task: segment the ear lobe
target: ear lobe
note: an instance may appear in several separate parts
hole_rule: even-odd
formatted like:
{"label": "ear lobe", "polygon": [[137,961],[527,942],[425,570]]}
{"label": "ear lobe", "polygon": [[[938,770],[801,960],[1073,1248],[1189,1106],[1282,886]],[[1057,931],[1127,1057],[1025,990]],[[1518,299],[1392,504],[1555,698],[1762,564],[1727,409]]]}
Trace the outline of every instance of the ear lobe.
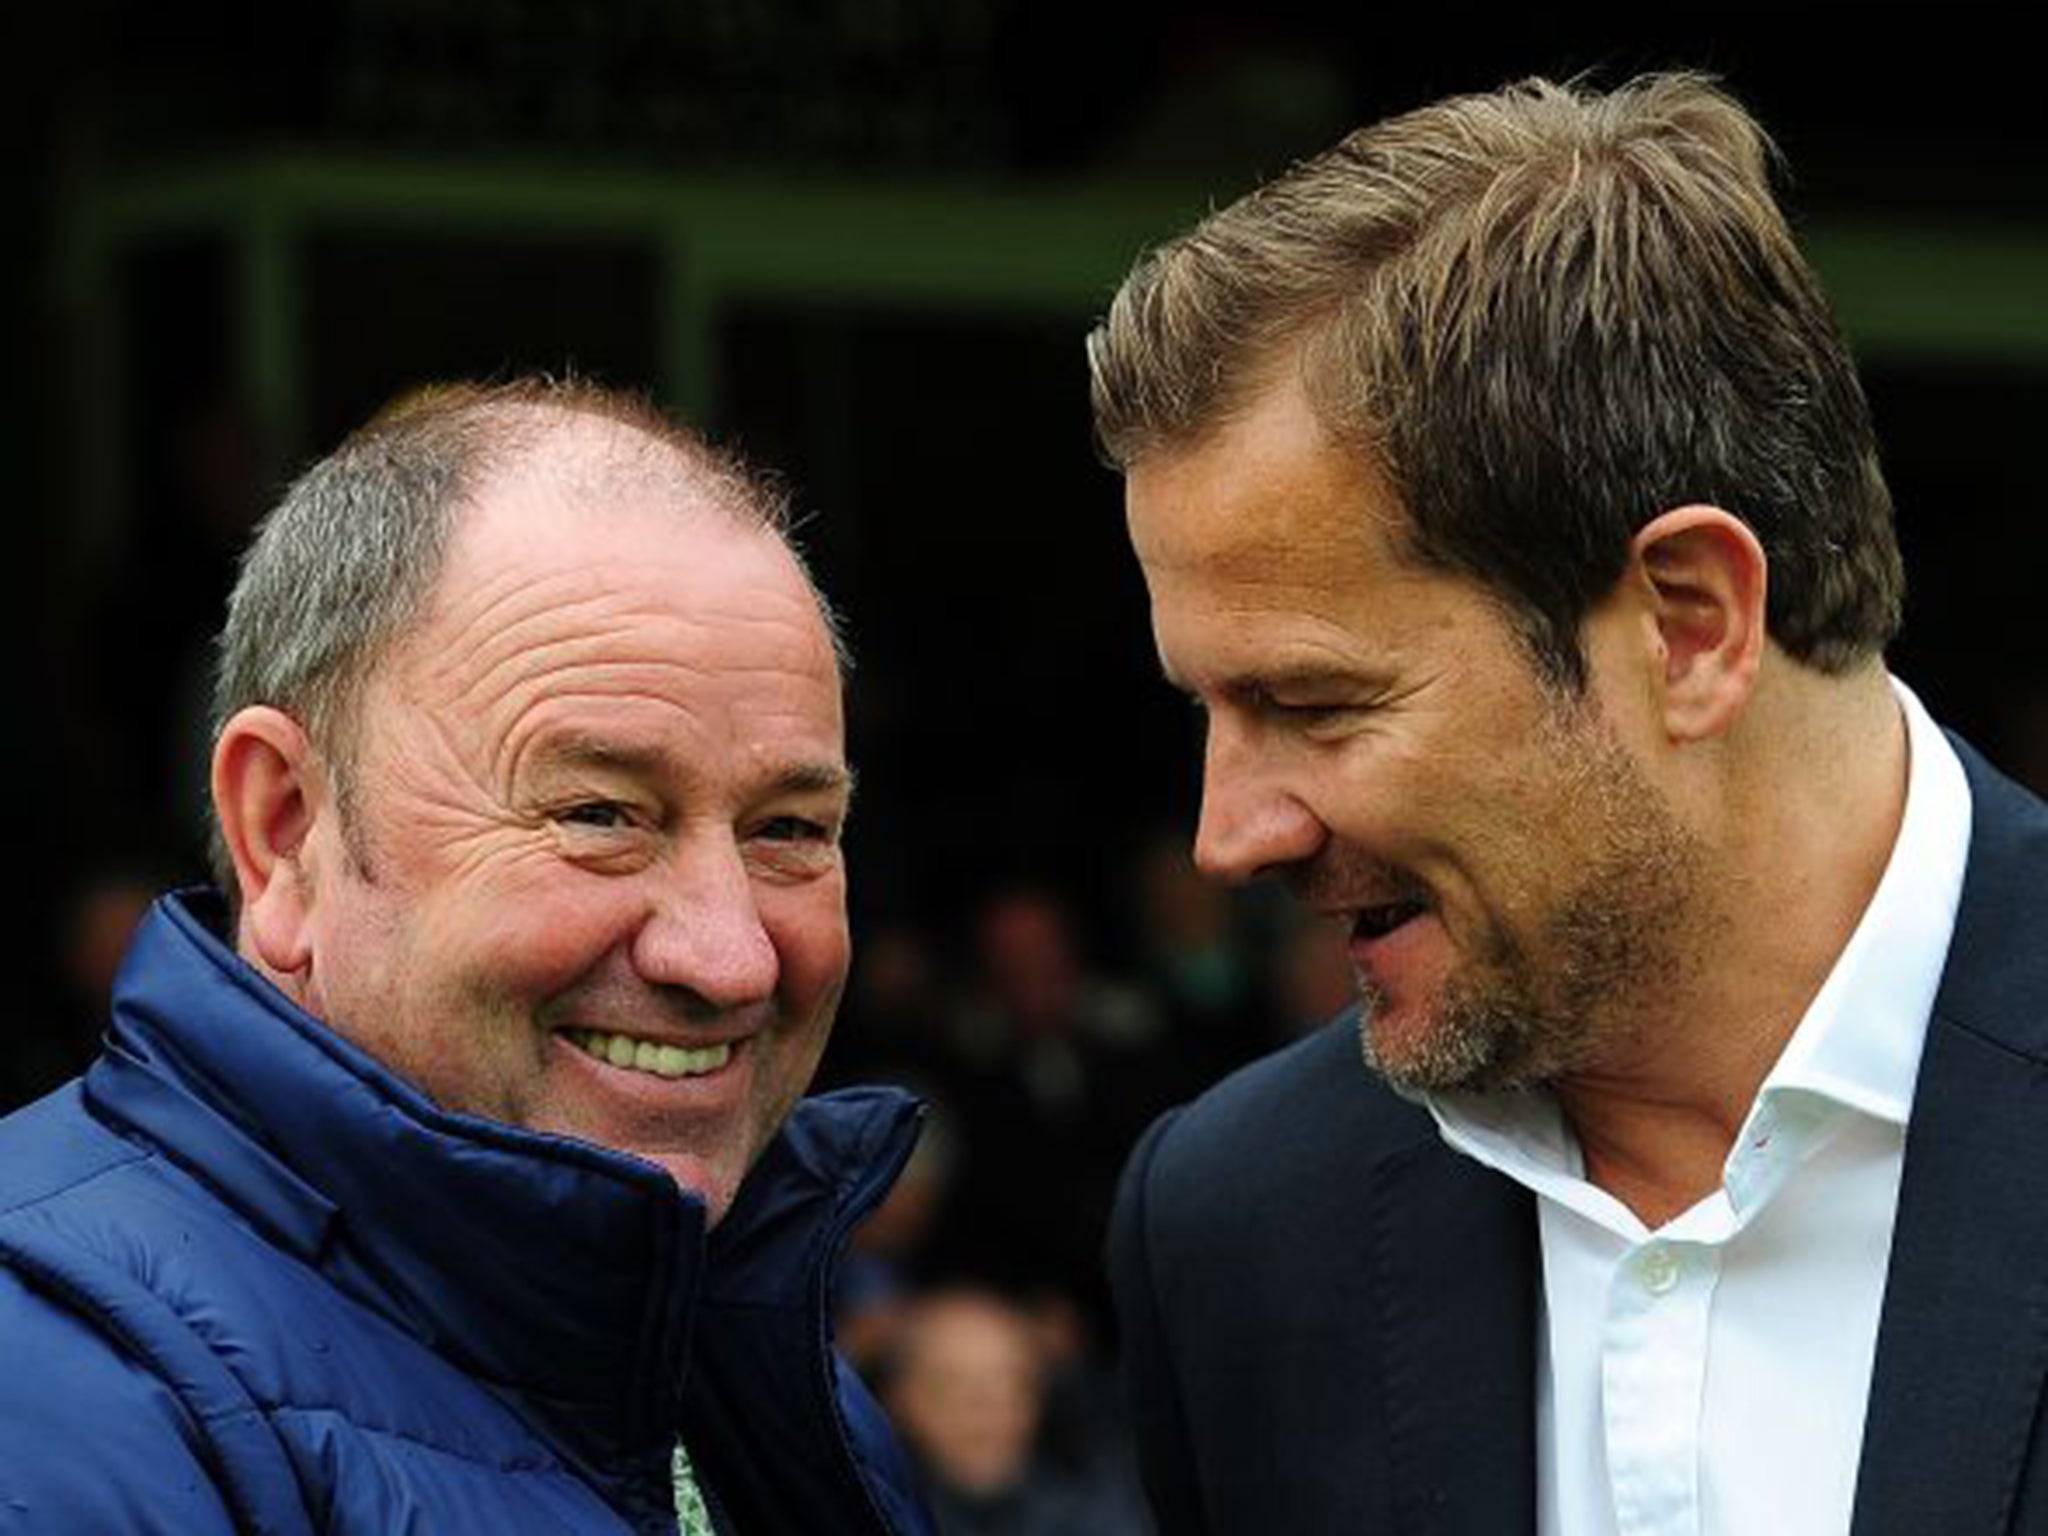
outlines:
{"label": "ear lobe", "polygon": [[212,761],[212,795],[225,843],[234,863],[241,908],[239,939],[243,951],[281,979],[305,971],[311,957],[304,850],[326,788],[311,742],[297,721],[271,706],[253,706],[236,713],[222,729]]}
{"label": "ear lobe", "polygon": [[1767,558],[1756,536],[1739,518],[1719,507],[1692,504],[1663,513],[1640,530],[1631,544],[1631,559],[1651,593],[1655,625],[1662,648],[1661,703],[1666,731],[1674,742],[1703,740],[1724,734],[1741,714],[1754,688],[1766,641]]}

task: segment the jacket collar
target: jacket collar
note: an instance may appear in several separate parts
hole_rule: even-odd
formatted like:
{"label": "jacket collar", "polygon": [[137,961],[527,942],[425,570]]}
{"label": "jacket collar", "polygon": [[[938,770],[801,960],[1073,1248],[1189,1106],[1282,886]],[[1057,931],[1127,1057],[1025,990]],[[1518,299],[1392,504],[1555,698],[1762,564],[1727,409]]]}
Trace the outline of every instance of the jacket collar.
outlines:
{"label": "jacket collar", "polygon": [[814,1377],[832,1372],[822,1313],[827,1269],[851,1223],[884,1193],[915,1140],[917,1107],[907,1096],[877,1089],[804,1101],[746,1182],[727,1217],[707,1241],[702,1206],[653,1165],[593,1145],[448,1112],[297,1007],[233,953],[207,923],[211,897],[189,893],[159,901],[140,929],[117,981],[108,1048],[86,1077],[86,1095],[100,1116],[159,1148],[287,1250],[476,1378],[515,1394],[557,1440],[595,1469],[666,1453],[675,1431],[699,1302],[750,1297],[819,1308],[813,1323],[797,1329]]}
{"label": "jacket collar", "polygon": [[1368,1206],[1385,1378],[1381,1386],[1394,1500],[1401,1528],[1445,1533],[1534,1531],[1536,1497],[1536,1371],[1540,1275],[1534,1196],[1510,1179],[1454,1151],[1433,1136],[1376,1169]]}

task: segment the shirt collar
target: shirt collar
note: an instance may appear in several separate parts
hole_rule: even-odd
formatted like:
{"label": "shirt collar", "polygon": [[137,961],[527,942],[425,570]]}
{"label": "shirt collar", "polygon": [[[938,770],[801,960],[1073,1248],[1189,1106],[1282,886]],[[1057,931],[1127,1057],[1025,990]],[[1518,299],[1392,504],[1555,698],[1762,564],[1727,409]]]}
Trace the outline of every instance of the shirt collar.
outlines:
{"label": "shirt collar", "polygon": [[1897,839],[1876,890],[1848,942],[1763,1085],[1758,1096],[1801,1091],[1902,1127],[1908,1120],[1921,1051],[1960,901],[1971,823],[1971,797],[1959,758],[1911,690],[1892,680],[1908,729],[1909,772],[1906,802]]}

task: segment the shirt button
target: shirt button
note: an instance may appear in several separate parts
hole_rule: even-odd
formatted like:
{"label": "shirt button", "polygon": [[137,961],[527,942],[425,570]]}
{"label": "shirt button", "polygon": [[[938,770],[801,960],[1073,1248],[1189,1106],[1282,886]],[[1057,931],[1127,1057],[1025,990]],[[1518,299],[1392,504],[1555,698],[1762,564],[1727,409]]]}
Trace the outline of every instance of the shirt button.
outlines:
{"label": "shirt button", "polygon": [[1646,1251],[1639,1261],[1638,1272],[1642,1284],[1649,1293],[1658,1296],[1666,1294],[1673,1288],[1679,1278],[1680,1263],[1667,1248],[1657,1247]]}

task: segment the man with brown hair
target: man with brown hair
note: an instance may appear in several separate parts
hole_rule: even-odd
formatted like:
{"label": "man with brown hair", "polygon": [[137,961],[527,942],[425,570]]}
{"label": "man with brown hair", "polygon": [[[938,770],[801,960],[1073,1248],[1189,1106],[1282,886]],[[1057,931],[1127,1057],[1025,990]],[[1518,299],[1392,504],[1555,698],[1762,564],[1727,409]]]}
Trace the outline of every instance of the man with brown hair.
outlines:
{"label": "man with brown hair", "polygon": [[0,1124],[0,1530],[46,1532],[924,1532],[930,1525],[882,1414],[829,1347],[830,1265],[910,1153],[916,1107],[890,1090],[800,1100],[825,1044],[849,963],[840,833],[849,808],[837,637],[768,485],[641,403],[584,385],[530,382],[434,391],[375,421],[305,473],[266,520],[244,562],[222,637],[212,772],[220,890],[167,897],[142,924],[118,982],[105,1051],[83,1078]]}
{"label": "man with brown hair", "polygon": [[1127,1168],[1110,1246],[1146,1474],[1164,1529],[1602,1533],[2048,1529],[2036,1424],[2048,1348],[2048,1100],[2048,811],[1938,729],[1882,661],[1901,614],[1902,571],[1863,394],[1824,297],[1771,198],[1762,130],[1710,81],[1672,74],[1603,92],[1536,81],[1432,106],[1357,133],[1140,260],[1089,346],[1099,440],[1127,478],[1128,514],[1166,674],[1204,709],[1208,730],[1197,860],[1226,879],[1275,875],[1344,930],[1362,996],[1358,1015],[1236,1076],[1150,1130]]}

